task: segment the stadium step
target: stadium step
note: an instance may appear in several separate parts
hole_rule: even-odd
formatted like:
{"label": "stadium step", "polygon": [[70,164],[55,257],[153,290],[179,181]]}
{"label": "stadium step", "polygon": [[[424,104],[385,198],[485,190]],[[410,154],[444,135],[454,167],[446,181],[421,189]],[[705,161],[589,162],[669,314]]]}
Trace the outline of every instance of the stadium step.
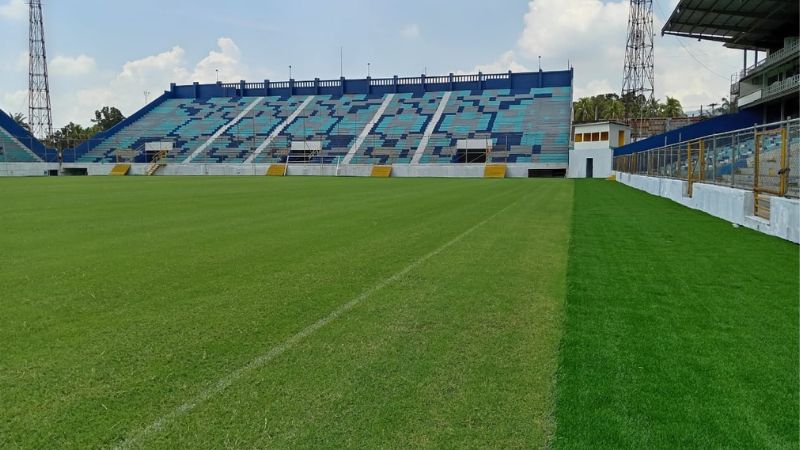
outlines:
{"label": "stadium step", "polygon": [[123,176],[127,175],[132,165],[128,164],[116,164],[112,169],[109,175],[114,176]]}
{"label": "stadium step", "polygon": [[169,151],[163,150],[155,154],[153,158],[147,167],[145,171],[145,176],[151,176],[155,174],[158,170],[166,165],[164,162],[162,162],[167,155]]}
{"label": "stadium step", "polygon": [[145,174],[148,176],[152,176],[160,169],[166,165],[167,164],[159,163],[151,163],[146,169]]}
{"label": "stadium step", "polygon": [[266,175],[269,176],[285,176],[286,172],[286,166],[283,164],[271,164],[267,170]]}
{"label": "stadium step", "polygon": [[507,166],[504,164],[486,164],[484,171],[484,178],[505,178],[506,174]]}
{"label": "stadium step", "polygon": [[392,170],[392,166],[384,165],[373,165],[371,172],[371,177],[391,177]]}

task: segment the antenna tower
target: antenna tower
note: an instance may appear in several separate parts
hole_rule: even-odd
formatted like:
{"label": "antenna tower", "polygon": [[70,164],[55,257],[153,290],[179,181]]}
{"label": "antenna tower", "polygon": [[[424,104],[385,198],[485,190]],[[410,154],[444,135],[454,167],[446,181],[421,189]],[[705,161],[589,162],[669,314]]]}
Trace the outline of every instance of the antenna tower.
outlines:
{"label": "antenna tower", "polygon": [[28,118],[31,131],[37,138],[46,138],[52,136],[52,116],[48,76],[41,0],[29,0],[29,111]]}
{"label": "antenna tower", "polygon": [[622,98],[625,105],[625,119],[641,118],[647,115],[645,105],[640,104],[638,109],[636,103],[641,98],[648,103],[654,99],[654,50],[653,17],[653,0],[630,0],[630,6],[622,91]]}

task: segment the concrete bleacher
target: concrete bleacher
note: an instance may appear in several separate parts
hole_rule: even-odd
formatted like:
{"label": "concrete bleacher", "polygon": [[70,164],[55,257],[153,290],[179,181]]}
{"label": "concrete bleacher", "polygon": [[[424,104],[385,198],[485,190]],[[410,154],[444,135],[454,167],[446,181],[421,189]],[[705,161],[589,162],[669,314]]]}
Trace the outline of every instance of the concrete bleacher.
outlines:
{"label": "concrete bleacher", "polygon": [[143,150],[146,143],[169,142],[172,149],[166,156],[167,163],[284,163],[294,142],[320,142],[319,149],[303,161],[321,164],[437,164],[462,162],[457,153],[458,141],[483,139],[487,142],[488,162],[509,163],[536,163],[567,166],[572,94],[572,71],[433,77],[300,82],[256,83],[174,86],[161,98],[76,153],[81,163],[114,162],[117,151]]}
{"label": "concrete bleacher", "polygon": [[41,162],[42,158],[35,152],[43,147],[27,130],[21,127],[9,116],[0,109],[0,162],[4,163],[23,162]]}

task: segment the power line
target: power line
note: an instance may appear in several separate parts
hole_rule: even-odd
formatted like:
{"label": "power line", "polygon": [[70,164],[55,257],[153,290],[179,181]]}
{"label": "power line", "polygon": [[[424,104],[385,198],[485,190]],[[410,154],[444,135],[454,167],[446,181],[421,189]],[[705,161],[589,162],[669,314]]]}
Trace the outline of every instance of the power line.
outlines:
{"label": "power line", "polygon": [[[711,73],[717,76],[726,81],[730,81],[730,78],[723,75],[710,68],[695,55],[686,46],[681,38],[677,38],[677,41],[688,55],[704,68]],[[665,19],[668,18],[658,0],[653,1],[656,5],[659,11]]]}

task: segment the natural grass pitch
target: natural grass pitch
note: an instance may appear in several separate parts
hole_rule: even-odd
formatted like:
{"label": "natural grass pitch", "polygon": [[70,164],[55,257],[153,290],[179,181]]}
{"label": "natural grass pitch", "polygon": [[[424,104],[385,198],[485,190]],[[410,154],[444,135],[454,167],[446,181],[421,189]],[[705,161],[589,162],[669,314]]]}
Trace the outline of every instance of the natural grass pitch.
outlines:
{"label": "natural grass pitch", "polygon": [[798,447],[798,247],[730,224],[608,181],[216,177],[122,177],[0,180],[0,448],[335,448],[350,447],[635,448]]}
{"label": "natural grass pitch", "polygon": [[576,183],[568,281],[569,287],[557,399],[558,448],[798,448],[798,370],[800,357],[798,322],[798,245],[742,228],[660,198],[613,183]]}
{"label": "natural grass pitch", "polygon": [[552,415],[556,366],[565,284],[572,184],[564,181],[300,178],[128,178],[1,179],[0,299],[0,447],[56,448],[81,447],[287,447],[466,446],[539,447],[547,442],[554,429]]}

